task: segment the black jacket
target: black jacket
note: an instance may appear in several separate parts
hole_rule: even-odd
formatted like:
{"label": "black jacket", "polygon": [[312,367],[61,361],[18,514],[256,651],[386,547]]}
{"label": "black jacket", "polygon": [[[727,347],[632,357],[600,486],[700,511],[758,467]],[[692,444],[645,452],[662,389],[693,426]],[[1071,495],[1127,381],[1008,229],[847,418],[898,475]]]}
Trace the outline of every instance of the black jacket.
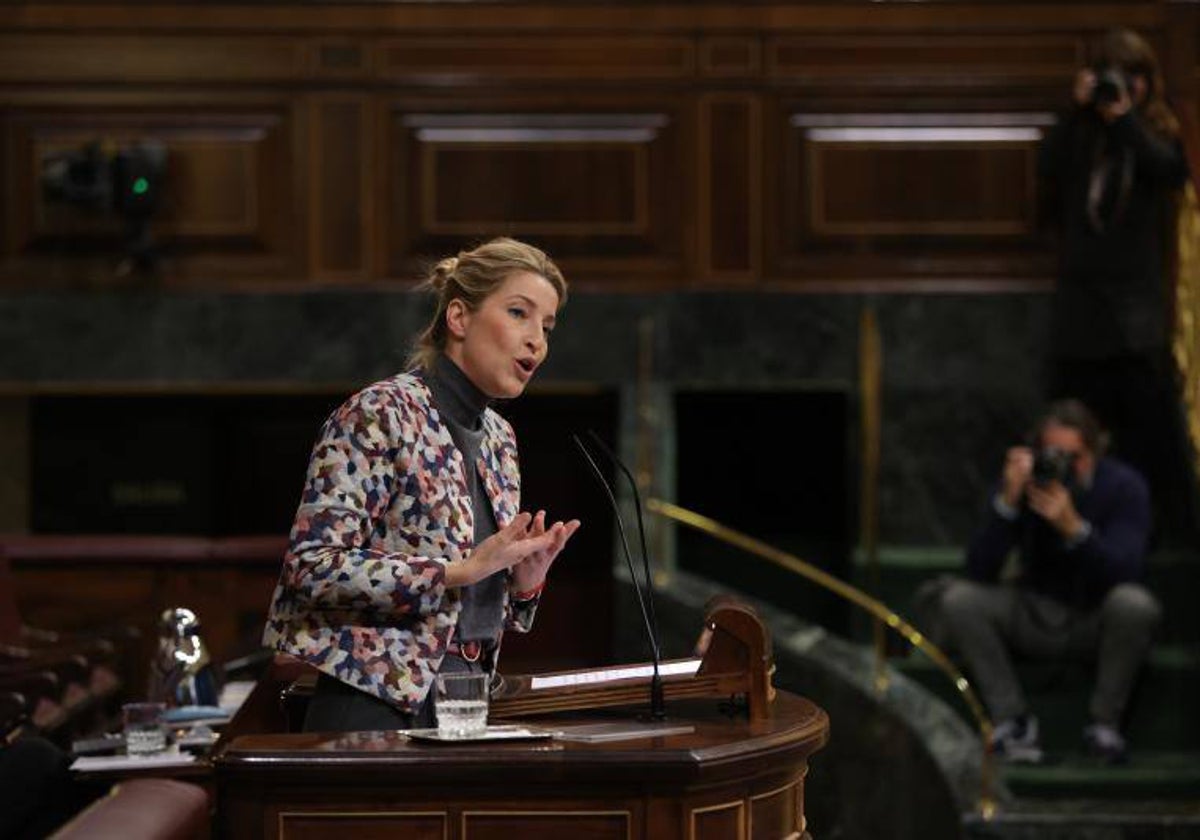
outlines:
{"label": "black jacket", "polygon": [[1187,179],[1188,169],[1180,141],[1159,136],[1133,110],[1107,126],[1092,108],[1078,108],[1066,114],[1044,139],[1039,154],[1039,171],[1047,191],[1047,207],[1057,221],[1061,238],[1061,265],[1053,309],[1053,351],[1061,357],[1098,358],[1160,350],[1168,342],[1166,256],[1173,245],[1173,194]]}

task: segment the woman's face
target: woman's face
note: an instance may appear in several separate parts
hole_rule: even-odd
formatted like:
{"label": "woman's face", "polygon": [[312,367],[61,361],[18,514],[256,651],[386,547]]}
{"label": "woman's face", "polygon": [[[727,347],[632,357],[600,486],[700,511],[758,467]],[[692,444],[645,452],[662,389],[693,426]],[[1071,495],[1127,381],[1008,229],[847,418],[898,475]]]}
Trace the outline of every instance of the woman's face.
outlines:
{"label": "woman's face", "polygon": [[528,271],[519,271],[512,274],[473,311],[457,298],[448,305],[446,314],[449,337],[445,352],[483,393],[492,398],[511,398],[520,395],[547,354],[549,335],[554,326],[559,299],[554,286],[542,276]]}

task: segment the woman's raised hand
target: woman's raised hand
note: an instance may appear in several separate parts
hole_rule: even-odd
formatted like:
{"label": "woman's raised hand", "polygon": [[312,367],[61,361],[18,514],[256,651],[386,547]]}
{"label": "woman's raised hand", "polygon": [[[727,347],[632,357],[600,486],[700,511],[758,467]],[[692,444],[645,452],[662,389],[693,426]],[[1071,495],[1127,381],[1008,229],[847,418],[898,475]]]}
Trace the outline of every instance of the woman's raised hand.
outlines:
{"label": "woman's raised hand", "polygon": [[540,510],[533,520],[530,530],[531,534],[548,536],[552,541],[543,548],[529,554],[513,567],[512,589],[516,592],[528,592],[540,589],[552,564],[567,542],[581,524],[577,519],[564,523],[560,521],[546,529],[545,522],[545,512]]}
{"label": "woman's raised hand", "polygon": [[[446,567],[445,586],[456,587],[472,584],[484,579],[501,570],[510,568],[532,556],[543,554],[552,548],[555,555],[567,538],[561,534],[566,526],[558,522],[549,530],[544,529],[544,513],[539,512],[538,519],[523,511],[515,517],[509,524],[479,544],[465,559],[452,562]],[[578,526],[577,520],[570,530],[571,534]]]}

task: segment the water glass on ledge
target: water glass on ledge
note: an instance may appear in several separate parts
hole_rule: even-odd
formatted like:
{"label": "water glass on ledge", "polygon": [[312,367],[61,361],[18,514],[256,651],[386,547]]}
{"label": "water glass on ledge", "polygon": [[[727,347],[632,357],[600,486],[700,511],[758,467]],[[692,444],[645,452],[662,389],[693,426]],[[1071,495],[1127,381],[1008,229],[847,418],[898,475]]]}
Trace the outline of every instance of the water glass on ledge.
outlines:
{"label": "water glass on ledge", "polygon": [[166,708],[163,702],[135,702],[122,705],[126,753],[131,756],[146,756],[164,752],[167,746],[166,727],[163,717]]}
{"label": "water glass on ledge", "polygon": [[454,740],[478,737],[485,733],[487,720],[489,675],[485,673],[438,674],[436,682],[435,710],[439,738]]}

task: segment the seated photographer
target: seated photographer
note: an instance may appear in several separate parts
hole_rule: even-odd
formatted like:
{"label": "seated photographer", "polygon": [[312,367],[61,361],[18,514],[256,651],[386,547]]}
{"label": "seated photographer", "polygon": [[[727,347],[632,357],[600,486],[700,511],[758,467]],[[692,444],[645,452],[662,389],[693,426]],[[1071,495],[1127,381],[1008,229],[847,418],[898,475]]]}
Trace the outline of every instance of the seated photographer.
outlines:
{"label": "seated photographer", "polygon": [[[1091,722],[1083,732],[1088,750],[1109,763],[1126,758],[1126,743],[1118,727],[1161,611],[1155,598],[1141,585],[1150,520],[1149,494],[1143,477],[1130,467],[1104,454],[1104,436],[1094,417],[1079,400],[1064,400],[1051,404],[1038,424],[1033,447],[1018,446],[1008,450],[998,488],[989,502],[985,521],[970,543],[967,556],[968,580],[954,578],[941,588],[934,605],[948,644],[962,655],[996,723],[992,744],[994,752],[1012,761],[1041,761],[1037,719],[1031,715],[1011,662],[1011,653],[1042,659],[1094,658],[1098,666],[1090,704]],[[999,583],[1003,565],[1014,547],[1019,551],[1020,574],[1012,583]]]}

